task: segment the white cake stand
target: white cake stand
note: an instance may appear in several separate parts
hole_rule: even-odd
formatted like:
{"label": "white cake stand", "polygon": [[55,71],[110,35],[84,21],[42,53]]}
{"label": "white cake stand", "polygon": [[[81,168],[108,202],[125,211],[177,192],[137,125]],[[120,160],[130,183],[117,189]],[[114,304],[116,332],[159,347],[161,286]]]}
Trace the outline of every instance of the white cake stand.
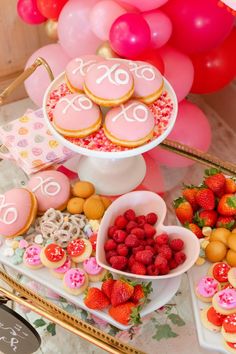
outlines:
{"label": "white cake stand", "polygon": [[43,108],[44,116],[49,129],[55,138],[57,140],[66,147],[80,155],[78,162],[78,174],[80,179],[92,182],[96,187],[97,193],[105,195],[118,195],[126,193],[136,188],[141,183],[145,176],[146,172],[146,165],[142,153],[149,151],[161,143],[170,133],[174,125],[177,116],[178,104],[175,93],[172,87],[166,79],[164,79],[164,90],[167,91],[173,103],[173,109],[168,126],[164,133],[155,139],[148,143],[139,147],[125,151],[113,152],[104,152],[87,149],[76,145],[66,139],[60,134],[56,130],[51,122],[47,112],[46,106],[50,93],[63,83],[65,75],[62,72],[50,85],[44,95]]}

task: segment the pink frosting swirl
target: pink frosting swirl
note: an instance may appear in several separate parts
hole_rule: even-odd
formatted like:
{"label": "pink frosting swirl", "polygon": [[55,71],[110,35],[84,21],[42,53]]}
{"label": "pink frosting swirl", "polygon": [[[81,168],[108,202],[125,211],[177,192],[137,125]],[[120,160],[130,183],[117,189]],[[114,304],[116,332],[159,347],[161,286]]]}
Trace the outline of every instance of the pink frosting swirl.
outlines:
{"label": "pink frosting swirl", "polygon": [[41,263],[40,255],[41,251],[41,247],[37,245],[30,245],[26,250],[24,254],[24,259],[27,264],[31,266],[37,266],[43,263]]}
{"label": "pink frosting swirl", "polygon": [[221,307],[228,310],[235,308],[236,308],[236,291],[235,289],[231,289],[227,288],[229,289],[225,289],[219,292],[218,292],[216,300],[220,307]]}
{"label": "pink frosting swirl", "polygon": [[211,277],[205,276],[199,282],[197,286],[197,291],[201,296],[206,297],[212,297],[218,290],[218,283],[215,279]]}
{"label": "pink frosting swirl", "polygon": [[71,259],[69,258],[67,258],[64,264],[61,266],[53,270],[57,273],[62,274],[63,274],[67,272],[71,267]]}
{"label": "pink frosting swirl", "polygon": [[100,273],[103,269],[102,267],[98,265],[95,257],[91,257],[87,259],[83,262],[83,267],[86,272],[87,273],[92,275],[96,275]]}
{"label": "pink frosting swirl", "polygon": [[70,268],[66,273],[64,277],[64,281],[66,286],[72,289],[77,289],[83,286],[85,282],[85,273],[82,269],[76,268]]}

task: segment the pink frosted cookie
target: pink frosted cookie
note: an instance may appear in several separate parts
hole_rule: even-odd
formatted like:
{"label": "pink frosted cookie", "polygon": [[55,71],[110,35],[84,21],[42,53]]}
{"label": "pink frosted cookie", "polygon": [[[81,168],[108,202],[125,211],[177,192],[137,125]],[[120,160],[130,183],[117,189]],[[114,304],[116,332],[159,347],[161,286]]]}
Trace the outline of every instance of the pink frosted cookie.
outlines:
{"label": "pink frosted cookie", "polygon": [[228,315],[236,312],[236,290],[227,288],[227,289],[222,290],[217,293],[213,296],[212,303],[212,305],[217,312],[221,314]]}
{"label": "pink frosted cookie", "polygon": [[95,257],[90,257],[83,262],[83,268],[88,275],[90,281],[93,282],[102,281],[107,272],[105,269],[98,265],[98,264]]}
{"label": "pink frosted cookie", "polygon": [[28,230],[34,221],[37,213],[37,201],[33,193],[26,189],[20,188],[16,188],[11,190],[10,190],[5,193],[0,195],[0,235],[8,238],[17,236],[22,235]]}
{"label": "pink frosted cookie", "polygon": [[75,94],[77,93],[67,95],[61,98],[57,103],[53,113],[53,122],[56,129],[59,133],[65,136],[78,138],[82,138],[87,136],[96,131],[100,128],[102,120],[102,116],[100,108],[94,103],[84,94]]}
{"label": "pink frosted cookie", "polygon": [[28,187],[34,194],[37,200],[38,204],[38,214],[42,214],[50,208],[55,208],[53,209],[61,210],[65,209],[67,204],[70,197],[70,183],[68,178],[62,173],[58,171],[52,170],[48,170],[46,171],[40,172],[32,176],[28,183]]}
{"label": "pink frosted cookie", "polygon": [[63,279],[63,278],[65,274],[69,269],[73,267],[73,263],[69,257],[68,256],[64,264],[61,266],[57,268],[49,270],[51,271],[51,272],[56,278]]}
{"label": "pink frosted cookie", "polygon": [[34,244],[26,248],[23,258],[23,262],[26,267],[33,269],[38,269],[43,267],[43,265],[40,258],[40,254],[42,249],[39,245]]}
{"label": "pink frosted cookie", "polygon": [[69,293],[73,295],[78,295],[85,291],[88,286],[88,277],[86,273],[82,269],[78,268],[72,268],[66,272],[63,279],[63,286],[65,290]]}
{"label": "pink frosted cookie", "polygon": [[107,60],[96,64],[88,71],[85,77],[84,88],[86,94],[95,102],[103,106],[116,106],[128,100],[132,95],[134,91],[134,82],[133,77],[127,66],[119,62],[111,60]]}
{"label": "pink frosted cookie", "polygon": [[87,55],[79,57],[73,59],[67,64],[65,72],[66,77],[67,85],[72,92],[83,92],[83,88],[84,80],[85,76],[87,73],[94,65],[95,64],[100,61],[104,61],[104,58],[94,55]]}
{"label": "pink frosted cookie", "polygon": [[154,126],[155,124],[153,115],[146,105],[138,101],[132,100],[124,104],[120,104],[122,106],[111,109],[107,114],[105,118],[104,126],[104,130],[105,134],[109,140],[118,145],[129,147],[134,147],[142,145],[152,138]]}
{"label": "pink frosted cookie", "polygon": [[213,278],[208,276],[204,276],[206,277],[201,278],[196,287],[196,294],[199,299],[204,302],[210,302],[212,301],[212,297],[220,290],[220,286],[218,282]]}
{"label": "pink frosted cookie", "polygon": [[128,61],[129,69],[133,75],[134,79],[134,92],[133,97],[143,102],[143,103],[150,104],[154,102],[161,95],[163,88],[164,83],[163,78],[160,72],[152,65],[148,63],[140,61]]}

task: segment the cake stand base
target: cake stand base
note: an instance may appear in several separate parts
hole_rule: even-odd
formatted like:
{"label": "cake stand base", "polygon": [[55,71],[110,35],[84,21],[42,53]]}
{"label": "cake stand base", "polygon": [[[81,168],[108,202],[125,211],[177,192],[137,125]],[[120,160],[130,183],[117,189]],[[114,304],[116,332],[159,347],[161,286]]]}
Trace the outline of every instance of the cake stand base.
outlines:
{"label": "cake stand base", "polygon": [[78,174],[80,179],[89,181],[96,186],[96,193],[104,195],[120,195],[131,191],[137,187],[141,183],[145,176],[146,172],[146,165],[144,159],[141,154],[133,157],[121,159],[107,159],[83,156],[80,157],[78,164]]}

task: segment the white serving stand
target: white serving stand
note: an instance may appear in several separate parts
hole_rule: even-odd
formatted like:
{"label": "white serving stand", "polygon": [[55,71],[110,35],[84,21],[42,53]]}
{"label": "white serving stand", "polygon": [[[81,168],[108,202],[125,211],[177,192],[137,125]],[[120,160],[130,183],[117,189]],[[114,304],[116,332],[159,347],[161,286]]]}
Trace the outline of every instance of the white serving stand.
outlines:
{"label": "white serving stand", "polygon": [[144,153],[152,149],[158,145],[168,136],[172,129],[176,119],[178,108],[178,102],[174,91],[172,87],[166,79],[164,79],[164,90],[167,91],[173,103],[173,109],[168,126],[164,133],[150,142],[139,147],[125,151],[113,152],[103,152],[84,148],[76,145],[66,139],[60,134],[57,132],[49,118],[47,111],[46,106],[50,93],[54,90],[61,84],[65,82],[65,75],[64,72],[57,77],[51,83],[44,95],[43,106],[43,110],[46,123],[53,136],[62,144],[71,150],[79,154],[80,154],[77,171],[80,179],[89,181],[95,185],[97,193],[105,195],[120,195],[133,190],[141,183],[145,176],[146,172],[146,164],[142,155]]}

